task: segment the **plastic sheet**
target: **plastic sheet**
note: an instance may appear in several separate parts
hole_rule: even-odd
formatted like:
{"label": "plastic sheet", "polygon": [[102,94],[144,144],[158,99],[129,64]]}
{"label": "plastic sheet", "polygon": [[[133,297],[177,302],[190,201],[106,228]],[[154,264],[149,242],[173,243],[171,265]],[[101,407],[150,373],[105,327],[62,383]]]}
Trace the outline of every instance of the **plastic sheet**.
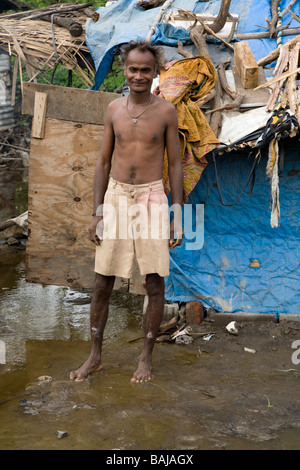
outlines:
{"label": "plastic sheet", "polygon": [[[196,204],[204,204],[204,245],[198,250],[188,250],[186,245],[192,241],[185,239],[181,246],[171,251],[170,275],[166,280],[166,299],[171,302],[200,300],[206,307],[210,307],[220,312],[231,313],[241,311],[248,313],[279,313],[300,314],[299,223],[300,191],[300,179],[297,171],[299,159],[298,140],[283,139],[280,144],[284,146],[284,161],[279,180],[281,213],[280,227],[272,229],[270,225],[271,202],[270,181],[266,175],[267,158],[263,156],[256,169],[255,182],[252,195],[249,194],[249,186],[236,205],[229,207],[221,205],[216,185],[215,169],[210,161],[196,187],[191,194],[189,201],[196,211]],[[241,151],[233,151],[226,155],[217,157],[217,165],[224,202],[228,204],[232,203],[241,191],[249,173],[254,159]]]}
{"label": "plastic sheet", "polygon": [[[264,18],[271,19],[270,0],[231,0],[229,12],[232,14],[239,14],[239,20],[237,28],[237,34],[248,33],[266,32],[267,23]],[[247,40],[256,60],[258,60],[268,55],[273,50],[277,48],[277,39],[263,38],[265,39],[247,39]],[[198,13],[209,13],[217,16],[221,5],[221,0],[214,0],[207,2],[197,2],[194,11]],[[282,25],[286,25],[290,23],[289,28],[296,28],[300,26],[296,20],[292,19],[288,12],[282,19]],[[300,3],[297,1],[291,10],[300,17]],[[283,11],[286,6],[290,3],[290,0],[282,0],[280,3],[280,11]],[[295,36],[282,36],[282,43],[284,44]]]}
{"label": "plastic sheet", "polygon": [[[96,72],[94,89],[98,89],[101,85],[107,74],[112,63],[116,47],[133,39],[145,39],[156,17],[160,7],[147,10],[137,6],[138,0],[120,0],[115,4],[97,9],[101,17],[95,23],[91,18],[86,21],[86,42],[96,65]],[[268,31],[262,27],[268,26],[264,18],[271,18],[269,0],[232,0],[229,12],[240,15],[236,33],[261,32]],[[187,30],[160,23],[156,27],[152,39],[152,43],[168,46],[177,46],[178,38],[185,44],[192,44]],[[179,8],[186,10],[217,15],[221,5],[221,0],[215,0],[207,2],[203,2],[192,0],[177,0],[170,8],[175,11]],[[262,39],[248,40],[249,44],[256,59],[259,60],[277,47],[277,39]],[[291,8],[294,13],[300,16],[300,1]],[[290,0],[282,0],[280,4],[281,12],[289,4]],[[287,13],[282,20],[283,25],[288,24],[292,17]],[[296,20],[292,20],[290,24],[291,28],[300,26]],[[292,36],[282,36],[282,44],[290,40]]]}
{"label": "plastic sheet", "polygon": [[[146,39],[148,33],[157,16],[160,7],[147,10],[137,6],[138,0],[120,0],[115,4],[97,9],[100,16],[99,20],[95,23],[92,19],[88,19],[86,23],[86,42],[95,63],[96,72],[94,89],[98,89],[101,85],[107,74],[114,58],[113,53],[116,47],[131,40],[142,39]],[[180,38],[184,45],[189,37],[186,30],[179,28],[172,28],[167,24],[164,25],[160,24],[156,29],[152,38],[153,43],[174,46]],[[169,7],[176,11],[178,7],[193,11],[196,0],[176,0],[176,7]]]}

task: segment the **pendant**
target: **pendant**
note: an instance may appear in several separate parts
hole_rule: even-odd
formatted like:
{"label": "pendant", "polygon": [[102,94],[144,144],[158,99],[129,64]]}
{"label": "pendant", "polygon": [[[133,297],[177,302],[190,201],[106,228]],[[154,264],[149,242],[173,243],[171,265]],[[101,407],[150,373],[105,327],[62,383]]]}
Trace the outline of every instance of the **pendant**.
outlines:
{"label": "pendant", "polygon": [[137,119],[133,118],[132,120],[135,125],[138,121]]}

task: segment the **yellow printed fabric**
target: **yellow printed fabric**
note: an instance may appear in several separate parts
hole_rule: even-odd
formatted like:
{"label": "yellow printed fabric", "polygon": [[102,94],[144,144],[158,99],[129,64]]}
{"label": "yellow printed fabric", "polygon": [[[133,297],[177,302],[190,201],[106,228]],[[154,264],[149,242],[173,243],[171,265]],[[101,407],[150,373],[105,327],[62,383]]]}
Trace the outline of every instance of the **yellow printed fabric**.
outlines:
{"label": "yellow printed fabric", "polygon": [[[183,168],[184,190],[184,202],[187,202],[189,195],[199,181],[201,175],[207,164],[205,156],[210,151],[218,146],[219,141],[210,127],[203,114],[195,102],[209,92],[215,85],[217,79],[217,75],[214,67],[210,60],[205,57],[199,56],[199,57],[184,59],[166,64],[160,75],[160,85],[155,89],[154,93],[170,101],[175,107],[177,113],[180,142],[181,159]],[[165,157],[163,178],[166,192],[170,193],[167,159]]]}

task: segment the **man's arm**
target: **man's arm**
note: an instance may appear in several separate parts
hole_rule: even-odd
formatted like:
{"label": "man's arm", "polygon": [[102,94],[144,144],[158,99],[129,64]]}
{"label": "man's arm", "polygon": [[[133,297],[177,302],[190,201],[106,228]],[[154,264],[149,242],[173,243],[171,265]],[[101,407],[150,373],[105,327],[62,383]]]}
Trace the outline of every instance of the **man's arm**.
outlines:
{"label": "man's arm", "polygon": [[174,107],[173,106],[169,114],[168,124],[166,134],[166,146],[168,158],[168,170],[171,193],[173,213],[174,215],[170,227],[170,247],[173,248],[181,244],[183,236],[183,233],[181,219],[181,209],[183,202],[183,179],[182,166],[180,156],[180,148],[178,130],[178,124],[177,115]]}
{"label": "man's arm", "polygon": [[105,194],[108,184],[114,145],[114,135],[111,117],[111,107],[109,104],[107,110],[101,147],[100,154],[96,163],[94,183],[94,203],[93,218],[89,228],[89,239],[98,246],[100,241],[96,234],[96,228],[98,224],[102,219],[103,215],[100,209],[103,203]]}

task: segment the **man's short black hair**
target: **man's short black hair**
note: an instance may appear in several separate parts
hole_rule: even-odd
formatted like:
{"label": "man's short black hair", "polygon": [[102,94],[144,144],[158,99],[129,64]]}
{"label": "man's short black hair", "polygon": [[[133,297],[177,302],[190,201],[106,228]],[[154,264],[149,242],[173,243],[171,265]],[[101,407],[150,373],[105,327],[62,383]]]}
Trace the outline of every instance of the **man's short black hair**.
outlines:
{"label": "man's short black hair", "polygon": [[128,43],[122,45],[120,50],[120,54],[121,66],[125,68],[128,55],[132,50],[137,49],[142,52],[146,52],[149,51],[154,56],[155,62],[155,70],[156,74],[159,74],[161,69],[162,69],[165,62],[166,61],[164,56],[163,49],[159,46],[153,46],[150,42],[146,41],[137,40],[133,40]]}

